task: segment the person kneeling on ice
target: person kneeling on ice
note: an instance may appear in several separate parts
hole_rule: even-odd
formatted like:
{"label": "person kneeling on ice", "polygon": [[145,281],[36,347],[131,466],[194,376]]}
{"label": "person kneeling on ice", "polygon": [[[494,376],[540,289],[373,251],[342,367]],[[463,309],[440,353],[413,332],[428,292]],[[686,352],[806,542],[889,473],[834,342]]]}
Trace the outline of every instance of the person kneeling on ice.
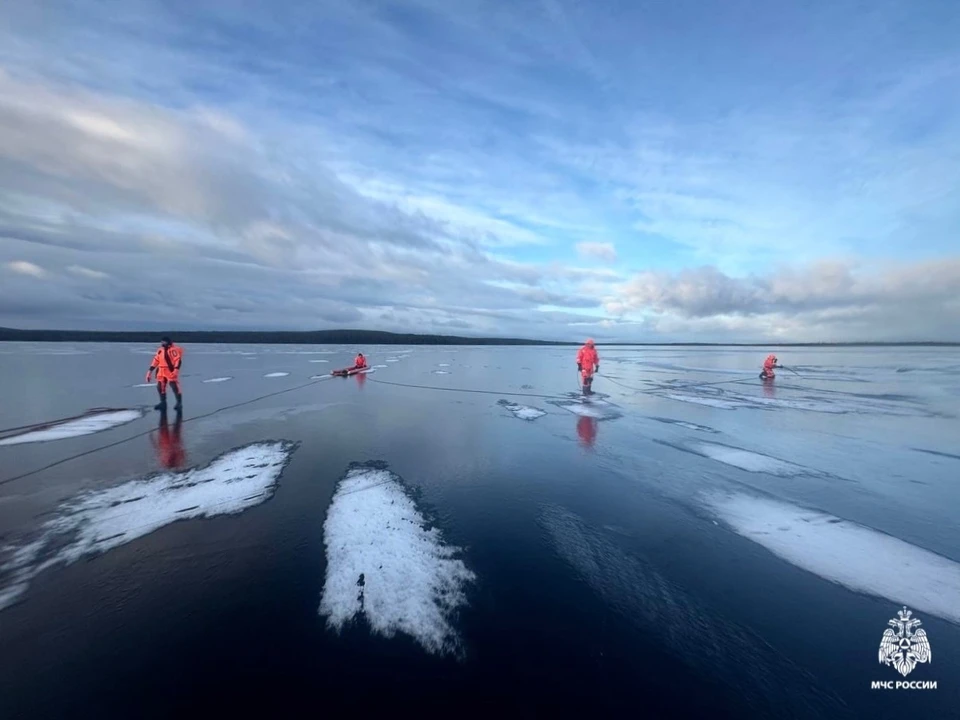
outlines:
{"label": "person kneeling on ice", "polygon": [[594,373],[599,371],[599,357],[592,339],[588,339],[584,345],[579,350],[577,354],[577,365],[578,371],[581,375],[583,390],[590,393]]}
{"label": "person kneeling on ice", "polygon": [[774,368],[781,369],[783,366],[778,363],[778,359],[774,353],[767,356],[764,362],[762,371],[759,377],[765,380],[775,378]]}
{"label": "person kneeling on ice", "polygon": [[367,361],[362,353],[358,353],[355,362],[354,369],[358,370],[367,368]]}
{"label": "person kneeling on ice", "polygon": [[161,401],[155,406],[155,410],[166,410],[166,391],[168,383],[172,387],[176,400],[175,410],[179,412],[182,408],[182,395],[179,383],[179,372],[182,364],[183,350],[174,344],[169,337],[162,337],[161,346],[156,353],[146,375],[146,382],[150,383],[154,370],[157,374],[157,389]]}

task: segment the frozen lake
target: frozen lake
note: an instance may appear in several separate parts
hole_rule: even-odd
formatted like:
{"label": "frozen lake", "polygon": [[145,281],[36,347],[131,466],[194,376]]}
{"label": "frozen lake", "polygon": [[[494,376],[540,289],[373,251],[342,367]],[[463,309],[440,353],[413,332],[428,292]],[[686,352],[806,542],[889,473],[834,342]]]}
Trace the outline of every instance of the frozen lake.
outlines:
{"label": "frozen lake", "polygon": [[[0,344],[0,679],[0,717],[236,715],[264,706],[278,715],[408,708],[431,715],[530,710],[582,714],[618,709],[651,717],[959,717],[960,698],[960,348],[772,348],[787,367],[771,385],[757,379],[766,348],[601,348],[601,370],[588,401],[579,395],[572,348],[247,346],[186,346],[183,414],[160,420],[153,387],[141,385],[155,347],[139,345]],[[909,681],[938,681],[937,690],[871,690],[871,682],[905,679],[877,660],[881,636],[904,605],[923,622],[933,661],[915,666]],[[358,349],[368,355],[370,374],[331,380],[329,370],[351,364]]]}

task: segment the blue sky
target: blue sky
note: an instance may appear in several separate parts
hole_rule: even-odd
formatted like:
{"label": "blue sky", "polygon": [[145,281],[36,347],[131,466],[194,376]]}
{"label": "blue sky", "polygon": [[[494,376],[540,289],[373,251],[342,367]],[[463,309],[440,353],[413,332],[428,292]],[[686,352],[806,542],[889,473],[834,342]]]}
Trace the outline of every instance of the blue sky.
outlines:
{"label": "blue sky", "polygon": [[0,324],[28,327],[318,328],[346,326],[408,331],[610,340],[787,340],[960,339],[960,9],[952,2],[447,2],[23,2],[6,4],[0,28]]}

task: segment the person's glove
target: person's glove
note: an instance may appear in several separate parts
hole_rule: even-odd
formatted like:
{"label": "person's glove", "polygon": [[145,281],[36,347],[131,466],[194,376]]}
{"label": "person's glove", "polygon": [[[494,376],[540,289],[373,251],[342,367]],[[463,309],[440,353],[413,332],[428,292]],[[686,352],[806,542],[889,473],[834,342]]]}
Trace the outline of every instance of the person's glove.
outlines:
{"label": "person's glove", "polygon": [[151,381],[152,372],[149,372],[149,370],[145,377],[145,381],[146,383],[150,383]]}
{"label": "person's glove", "polygon": [[596,364],[595,372],[598,373],[600,368],[599,363],[597,366]]}
{"label": "person's glove", "polygon": [[582,372],[582,365],[581,363],[577,363],[577,368],[579,372]]}

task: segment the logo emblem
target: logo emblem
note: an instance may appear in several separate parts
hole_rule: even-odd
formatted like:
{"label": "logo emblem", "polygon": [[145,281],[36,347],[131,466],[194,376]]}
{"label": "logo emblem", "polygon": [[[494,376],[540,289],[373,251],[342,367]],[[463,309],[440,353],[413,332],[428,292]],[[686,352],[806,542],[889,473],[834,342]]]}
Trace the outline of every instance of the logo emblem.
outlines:
{"label": "logo emblem", "polygon": [[913,671],[918,663],[930,663],[932,658],[931,648],[925,629],[916,629],[921,625],[921,621],[912,617],[912,612],[905,607],[897,613],[899,617],[888,621],[889,628],[884,631],[879,648],[879,663],[892,666],[904,677]]}

